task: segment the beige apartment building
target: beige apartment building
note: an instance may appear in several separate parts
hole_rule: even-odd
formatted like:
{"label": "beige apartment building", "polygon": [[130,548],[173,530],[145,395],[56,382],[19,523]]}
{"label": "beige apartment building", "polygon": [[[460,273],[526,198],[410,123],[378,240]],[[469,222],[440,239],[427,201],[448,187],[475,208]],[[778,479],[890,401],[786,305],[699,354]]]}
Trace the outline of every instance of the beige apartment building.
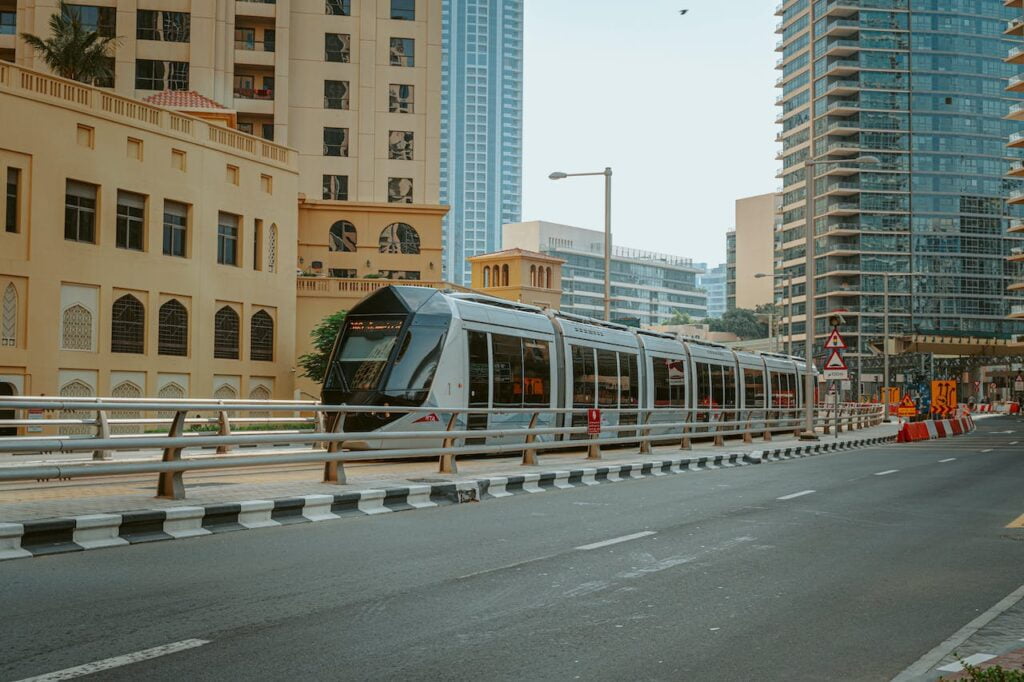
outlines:
{"label": "beige apartment building", "polygon": [[[737,308],[754,310],[761,305],[772,303],[774,299],[773,275],[774,269],[774,234],[777,212],[781,205],[781,196],[775,192],[735,200],[735,304]],[[767,275],[757,278],[758,274]]]}
{"label": "beige apartment building", "polygon": [[0,61],[0,174],[5,180],[5,197],[0,213],[0,393],[69,396],[271,398],[291,398],[294,360],[297,171],[295,151],[214,123]]}

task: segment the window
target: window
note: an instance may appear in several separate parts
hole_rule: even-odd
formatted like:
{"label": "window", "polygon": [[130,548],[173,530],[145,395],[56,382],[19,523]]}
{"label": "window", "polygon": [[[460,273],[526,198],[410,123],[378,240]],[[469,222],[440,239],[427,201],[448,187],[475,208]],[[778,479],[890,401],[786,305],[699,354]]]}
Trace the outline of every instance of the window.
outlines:
{"label": "window", "polygon": [[327,80],[324,83],[324,109],[348,110],[350,108],[349,95],[349,81]]}
{"label": "window", "polygon": [[255,361],[273,361],[274,343],[274,322],[270,315],[264,310],[259,310],[251,317],[250,332],[250,358]]}
{"label": "window", "polygon": [[633,409],[638,407],[639,399],[639,380],[637,355],[621,352],[618,356],[619,362],[619,402],[620,408]]}
{"label": "window", "polygon": [[221,359],[239,359],[239,316],[231,307],[225,305],[215,313],[214,338],[214,357]]}
{"label": "window", "polygon": [[412,131],[389,131],[389,159],[398,160],[413,160],[413,145],[414,135]]}
{"label": "window", "polygon": [[489,407],[489,390],[491,385],[488,358],[488,340],[486,332],[472,331],[467,331],[469,372],[468,377],[469,399],[468,406],[473,407]]}
{"label": "window", "polygon": [[252,254],[253,260],[252,266],[255,271],[261,271],[263,268],[263,221],[260,219],[255,219],[254,223],[253,236],[252,240],[253,244]]}
{"label": "window", "polygon": [[92,313],[86,308],[80,304],[73,304],[64,310],[62,314],[61,348],[67,350],[76,350],[91,351],[93,347]]}
{"label": "window", "polygon": [[221,264],[238,265],[239,216],[221,212],[218,217],[217,250],[217,262]]}
{"label": "window", "polygon": [[333,278],[357,278],[357,270],[353,268],[329,268],[329,276]]}
{"label": "window", "polygon": [[350,34],[325,33],[325,61],[330,62],[348,63],[350,60],[350,45],[351,39]]}
{"label": "window", "polygon": [[2,301],[0,305],[0,347],[17,347],[18,310],[18,297],[16,289],[13,283],[8,283],[4,290]]}
{"label": "window", "polygon": [[599,407],[613,408],[618,406],[618,395],[619,389],[617,355],[614,351],[600,350],[599,348],[596,352],[597,358],[597,395]]}
{"label": "window", "polygon": [[328,200],[339,200],[344,201],[348,200],[348,177],[343,175],[323,175],[323,199]]}
{"label": "window", "polygon": [[19,232],[19,199],[20,169],[16,168],[8,168],[6,180],[5,221],[5,231],[9,233],[15,233]]}
{"label": "window", "polygon": [[389,84],[389,111],[393,113],[413,113],[414,89],[413,85]]}
{"label": "window", "polygon": [[335,156],[348,157],[348,128],[343,128],[325,127],[323,130],[323,156]]}
{"label": "window", "polygon": [[12,10],[8,11],[0,11],[0,35],[14,35],[17,33],[16,26],[16,12]]}
{"label": "window", "polygon": [[251,50],[255,50],[256,38],[255,29],[246,27],[236,27],[234,35],[235,49]]}
{"label": "window", "polygon": [[548,342],[522,338],[524,375],[523,388],[523,401],[525,405],[542,404],[550,404],[550,391],[551,387],[549,346]]}
{"label": "window", "polygon": [[179,12],[139,9],[136,14],[137,20],[137,40],[147,40],[188,43],[190,39],[190,14],[186,12]]}
{"label": "window", "polygon": [[276,272],[277,262],[278,234],[278,228],[276,224],[272,223],[270,227],[268,242],[268,248],[267,267],[268,271],[272,273]]}
{"label": "window", "polygon": [[326,0],[325,7],[326,14],[330,15],[349,16],[351,15],[351,7],[350,0]]}
{"label": "window", "polygon": [[94,31],[104,37],[116,37],[116,8],[69,4],[62,5],[64,16],[78,20],[87,31]]}
{"label": "window", "polygon": [[492,334],[493,384],[493,407],[521,407],[523,400],[523,371],[522,340],[518,337],[507,336],[498,334]]}
{"label": "window", "polygon": [[501,285],[499,286],[508,287],[509,285],[509,267],[506,263],[501,266]]}
{"label": "window", "polygon": [[336,252],[356,252],[357,234],[355,226],[349,221],[341,220],[334,223],[330,228],[329,241],[329,251]]}
{"label": "window", "polygon": [[66,180],[65,226],[65,239],[88,243],[95,243],[95,229],[97,186],[72,180]]}
{"label": "window", "polygon": [[135,88],[141,90],[189,90],[189,62],[151,60],[139,59],[136,63],[136,77]]}
{"label": "window", "polygon": [[410,67],[414,67],[414,40],[409,38],[400,38],[392,37],[390,40],[390,65],[397,66]]}
{"label": "window", "polygon": [[415,20],[415,0],[391,0],[391,19],[402,20]]}
{"label": "window", "polygon": [[144,353],[145,311],[143,304],[134,296],[127,294],[117,299],[112,306],[111,333],[111,352],[140,354]]}
{"label": "window", "polygon": [[268,141],[274,141],[274,123],[263,123],[261,127],[261,134],[262,138]]}
{"label": "window", "polygon": [[388,178],[388,203],[413,203],[412,190],[413,192],[413,184],[411,178]]}
{"label": "window", "polygon": [[658,408],[663,407],[685,407],[685,361],[680,359],[673,359],[661,357],[652,357],[653,371],[654,406]]}
{"label": "window", "polygon": [[757,369],[743,368],[744,384],[744,406],[747,408],[759,409],[765,407],[765,391],[764,372]]}
{"label": "window", "polygon": [[392,280],[420,280],[420,271],[402,270],[379,270],[378,273],[381,278]]}
{"label": "window", "polygon": [[158,354],[184,357],[188,355],[188,313],[184,305],[174,299],[170,299],[161,306],[159,310],[158,343]]}
{"label": "window", "polygon": [[187,225],[188,209],[187,205],[173,201],[165,200],[163,218],[163,255],[186,257],[187,237]]}
{"label": "window", "polygon": [[379,240],[379,253],[420,254],[420,240],[417,231],[409,225],[404,223],[392,223],[381,232]]}
{"label": "window", "polygon": [[595,378],[594,349],[575,345],[571,345],[572,353],[573,377],[573,408],[589,408],[595,406]]}
{"label": "window", "polygon": [[118,190],[117,199],[116,230],[116,244],[118,248],[142,251],[144,246],[145,196],[126,191]]}

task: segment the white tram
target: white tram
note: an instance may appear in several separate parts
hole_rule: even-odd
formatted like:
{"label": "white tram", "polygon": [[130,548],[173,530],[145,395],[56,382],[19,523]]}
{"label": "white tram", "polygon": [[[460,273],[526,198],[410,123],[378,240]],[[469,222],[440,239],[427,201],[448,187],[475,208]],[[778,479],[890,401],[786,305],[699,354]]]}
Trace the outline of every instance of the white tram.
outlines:
{"label": "white tram", "polygon": [[[637,425],[637,407],[654,410],[649,420],[654,434],[670,432],[668,425],[689,418],[694,421],[752,419],[754,430],[763,430],[765,417],[796,420],[797,411],[804,405],[803,380],[807,369],[804,360],[783,355],[737,352],[720,345],[641,330],[474,294],[450,293],[421,287],[387,286],[353,306],[332,352],[322,390],[324,404],[457,408],[534,408],[540,415],[537,427],[566,424],[569,418],[549,411],[556,408],[575,408],[570,424],[586,425],[585,408],[600,407],[604,427]],[[344,446],[355,449],[439,446],[423,439],[377,441],[364,435],[371,431],[436,432],[445,430],[449,416],[440,409],[437,414],[347,413],[342,429],[355,435]],[[457,430],[527,428],[530,413],[469,413],[458,418]],[[602,437],[617,437],[619,430],[605,427]],[[771,426],[775,431],[791,428],[790,422]],[[481,439],[468,439],[468,444],[485,442]]]}

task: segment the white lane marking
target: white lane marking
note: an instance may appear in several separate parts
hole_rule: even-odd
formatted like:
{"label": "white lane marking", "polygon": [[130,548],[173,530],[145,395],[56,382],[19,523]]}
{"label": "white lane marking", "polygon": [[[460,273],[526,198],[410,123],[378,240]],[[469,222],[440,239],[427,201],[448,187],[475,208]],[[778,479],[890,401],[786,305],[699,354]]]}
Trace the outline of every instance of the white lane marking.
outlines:
{"label": "white lane marking", "polygon": [[1018,441],[1013,441],[1008,444],[1010,445],[1016,445],[1020,442]]}
{"label": "white lane marking", "polygon": [[529,564],[552,558],[556,555],[552,554],[520,561],[497,567],[478,571],[460,576],[455,579],[462,580],[508,569],[517,568]]}
{"label": "white lane marking", "polygon": [[654,531],[644,531],[636,533],[576,547],[573,549],[584,551],[596,549],[656,534]]}
{"label": "white lane marking", "polygon": [[777,500],[787,500],[792,499],[806,495],[811,494],[817,491],[811,490],[806,490],[799,492],[777,498]]}
{"label": "white lane marking", "polygon": [[900,470],[887,470],[885,471],[877,472],[873,475],[879,476],[882,476],[894,473],[896,473]]}
{"label": "white lane marking", "polygon": [[984,449],[979,452],[986,453],[993,451],[992,447],[988,449]]}
{"label": "white lane marking", "polygon": [[924,676],[948,654],[961,645],[975,633],[1005,611],[1012,607],[1024,598],[1024,585],[1022,585],[994,606],[973,620],[925,655],[894,678],[891,682],[909,682]]}
{"label": "white lane marking", "polygon": [[[964,662],[973,666],[996,658],[995,654],[977,653],[962,659]],[[959,672],[965,669],[959,662],[955,662],[938,668],[935,670],[946,672]]]}
{"label": "white lane marking", "polygon": [[148,649],[85,664],[25,679],[19,682],[49,682],[70,679],[143,661],[201,646],[210,643],[208,640],[196,639],[188,639]]}
{"label": "white lane marking", "polygon": [[946,458],[948,459],[939,460],[940,463],[944,463],[948,462],[955,461],[956,458]]}

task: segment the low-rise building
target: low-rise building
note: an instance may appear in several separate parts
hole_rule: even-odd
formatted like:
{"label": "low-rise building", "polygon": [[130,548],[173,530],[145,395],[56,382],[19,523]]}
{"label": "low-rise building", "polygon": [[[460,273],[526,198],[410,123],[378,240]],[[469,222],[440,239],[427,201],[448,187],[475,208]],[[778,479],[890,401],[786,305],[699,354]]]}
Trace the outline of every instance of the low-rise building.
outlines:
{"label": "low-rise building", "polygon": [[470,263],[472,288],[499,298],[557,310],[561,303],[562,273],[563,259],[519,248],[513,248],[492,253],[473,256],[467,259]]}

